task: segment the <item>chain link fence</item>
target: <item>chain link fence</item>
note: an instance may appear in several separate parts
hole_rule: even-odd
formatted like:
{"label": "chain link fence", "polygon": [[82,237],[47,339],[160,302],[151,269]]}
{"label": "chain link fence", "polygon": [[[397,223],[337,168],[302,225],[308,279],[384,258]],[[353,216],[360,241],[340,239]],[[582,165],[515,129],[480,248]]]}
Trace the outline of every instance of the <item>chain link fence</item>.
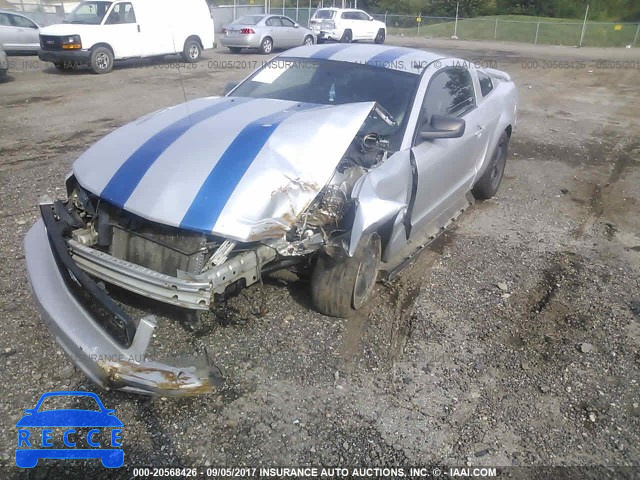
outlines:
{"label": "chain link fence", "polygon": [[[372,15],[377,19],[385,22],[389,35],[429,38],[454,38],[466,40],[484,40],[554,45],[608,47],[640,47],[640,23],[577,21],[542,18],[510,16],[503,16],[468,18],[438,17],[406,15],[384,13]],[[270,2],[240,5],[230,0],[222,0],[231,4],[211,6],[211,11],[217,31],[227,24],[245,15],[268,13],[285,15],[306,27],[316,8],[313,4],[302,5],[298,1],[296,7],[290,7],[283,3],[281,8]],[[40,25],[47,25],[61,22],[74,4],[70,3],[44,4],[33,1],[27,2],[20,0],[0,0],[0,8],[10,8],[24,13]]]}
{"label": "chain link fence", "polygon": [[414,16],[386,14],[375,14],[375,18],[385,22],[390,35],[430,38],[455,38],[467,40],[484,40],[572,46],[617,47],[639,47],[640,23],[572,21],[541,18],[523,19],[519,17],[504,16],[468,18]]}

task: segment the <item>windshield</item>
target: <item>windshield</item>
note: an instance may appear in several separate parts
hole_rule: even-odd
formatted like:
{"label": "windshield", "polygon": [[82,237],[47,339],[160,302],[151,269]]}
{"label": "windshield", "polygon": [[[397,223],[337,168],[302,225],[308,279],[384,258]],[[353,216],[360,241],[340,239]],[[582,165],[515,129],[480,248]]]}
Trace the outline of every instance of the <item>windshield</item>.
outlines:
{"label": "windshield", "polygon": [[402,131],[415,90],[418,84],[419,76],[414,74],[391,69],[361,64],[328,60],[300,59],[278,57],[273,60],[240,85],[232,92],[231,96],[259,98],[270,98],[328,105],[374,101],[387,111],[395,121],[395,125],[389,125],[381,120],[374,118],[365,123],[365,128],[387,137],[395,136]]}
{"label": "windshield", "polygon": [[334,16],[334,11],[330,10],[317,10],[313,16],[313,18],[318,19],[332,19]]}
{"label": "windshield", "polygon": [[86,1],[78,4],[72,11],[72,12],[65,17],[64,23],[88,24],[92,24],[96,25],[101,24],[105,14],[113,2],[99,1]]}
{"label": "windshield", "polygon": [[46,411],[67,409],[79,410],[102,411],[93,397],[87,396],[61,395],[53,395],[55,396],[50,396],[44,399],[37,412],[42,412]]}
{"label": "windshield", "polygon": [[233,22],[232,21],[232,25],[255,25],[260,22],[260,20],[265,17],[262,15],[247,15],[249,16],[244,16],[240,18]]}

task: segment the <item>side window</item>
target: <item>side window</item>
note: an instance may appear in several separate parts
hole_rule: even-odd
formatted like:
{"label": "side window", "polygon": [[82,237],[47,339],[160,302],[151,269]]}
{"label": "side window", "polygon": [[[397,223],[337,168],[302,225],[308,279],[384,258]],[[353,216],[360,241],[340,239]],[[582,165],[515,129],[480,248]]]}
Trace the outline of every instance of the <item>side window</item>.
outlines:
{"label": "side window", "polygon": [[122,2],[116,4],[111,11],[105,23],[106,24],[125,24],[136,23],[136,19],[132,4],[128,2]]}
{"label": "side window", "polygon": [[478,76],[482,95],[484,97],[488,95],[493,89],[493,83],[490,77],[482,72],[478,72]]}
{"label": "side window", "polygon": [[11,26],[11,23],[7,14],[0,13],[0,26]]}
{"label": "side window", "polygon": [[468,70],[461,68],[450,68],[437,73],[431,80],[425,96],[422,108],[422,113],[423,117],[426,121],[430,121],[432,115],[449,115],[462,116],[476,106],[475,97],[472,80]]}
{"label": "side window", "polygon": [[26,28],[37,29],[38,27],[30,20],[24,17],[16,15],[10,15],[10,19],[14,26],[22,28]]}
{"label": "side window", "polygon": [[265,21],[265,24],[268,26],[274,26],[279,27],[283,25],[278,17],[271,17]]}
{"label": "side window", "polygon": [[295,25],[295,23],[293,21],[286,17],[280,17],[280,21],[282,22],[282,26],[287,27],[294,27]]}
{"label": "side window", "polygon": [[341,15],[341,19],[346,20],[352,20],[353,18],[352,13],[350,12],[343,12]]}
{"label": "side window", "polygon": [[369,16],[364,12],[356,12],[355,15],[358,20],[369,21]]}

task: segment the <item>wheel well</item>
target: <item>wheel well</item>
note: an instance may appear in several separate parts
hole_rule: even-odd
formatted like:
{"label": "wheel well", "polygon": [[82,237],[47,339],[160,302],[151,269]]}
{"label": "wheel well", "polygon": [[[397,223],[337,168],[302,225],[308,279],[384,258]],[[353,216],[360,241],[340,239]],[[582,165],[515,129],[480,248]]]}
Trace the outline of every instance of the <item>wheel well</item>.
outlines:
{"label": "wheel well", "polygon": [[93,45],[90,50],[91,51],[92,51],[99,47],[104,47],[110,50],[113,55],[114,55],[114,51],[112,47],[109,44],[105,43],[100,43]]}
{"label": "wheel well", "polygon": [[273,44],[273,38],[271,36],[267,35],[266,36],[262,38],[260,43],[262,44],[263,41],[268,38],[270,39]]}
{"label": "wheel well", "polygon": [[309,34],[304,37],[305,39],[307,38],[311,38],[313,41],[313,36]]}
{"label": "wheel well", "polygon": [[508,125],[506,129],[505,130],[505,131],[510,139],[512,132],[512,126],[510,125]]}
{"label": "wheel well", "polygon": [[203,44],[199,36],[195,35],[194,35],[187,37],[187,39],[185,41],[185,45],[189,40],[193,40],[197,41],[201,49],[204,49]]}

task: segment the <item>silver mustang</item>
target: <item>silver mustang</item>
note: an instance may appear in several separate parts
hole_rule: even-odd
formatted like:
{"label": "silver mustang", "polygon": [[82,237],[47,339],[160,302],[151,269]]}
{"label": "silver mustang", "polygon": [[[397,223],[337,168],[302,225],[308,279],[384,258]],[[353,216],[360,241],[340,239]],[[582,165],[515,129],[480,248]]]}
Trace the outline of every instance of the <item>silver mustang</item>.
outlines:
{"label": "silver mustang", "polygon": [[143,393],[192,394],[210,389],[208,369],[168,365],[148,358],[147,351],[157,324],[152,315],[135,320],[107,293],[110,285],[192,311],[205,311],[273,271],[286,268],[310,274],[310,305],[328,316],[348,316],[366,302],[377,279],[392,278],[425,245],[475,200],[491,198],[499,187],[516,118],[517,91],[506,72],[476,68],[465,61],[415,49],[369,45],[334,44],[293,49],[271,60],[224,96],[203,98],[147,115],[109,134],[77,158],[67,179],[67,199],[41,203],[41,217],[25,238],[27,272],[44,317],[60,344],[89,377],[105,387]]}

